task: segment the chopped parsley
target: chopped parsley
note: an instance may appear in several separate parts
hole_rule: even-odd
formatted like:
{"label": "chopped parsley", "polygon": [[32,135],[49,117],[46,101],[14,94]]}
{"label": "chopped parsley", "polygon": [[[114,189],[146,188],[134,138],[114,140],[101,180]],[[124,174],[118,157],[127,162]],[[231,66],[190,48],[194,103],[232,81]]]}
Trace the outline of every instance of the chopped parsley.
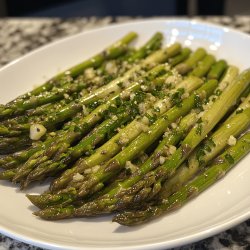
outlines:
{"label": "chopped parsley", "polygon": [[234,163],[234,159],[230,154],[226,154],[225,157],[225,158],[228,162],[229,164],[233,164]]}

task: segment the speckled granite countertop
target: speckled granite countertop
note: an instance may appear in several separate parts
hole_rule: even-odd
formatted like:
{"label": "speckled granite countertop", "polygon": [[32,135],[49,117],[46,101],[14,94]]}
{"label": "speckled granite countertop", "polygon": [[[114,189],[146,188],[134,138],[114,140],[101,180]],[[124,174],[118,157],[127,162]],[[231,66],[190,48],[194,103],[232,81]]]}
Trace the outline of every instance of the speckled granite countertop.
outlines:
{"label": "speckled granite countertop", "polygon": [[[114,19],[110,17],[102,18],[76,18],[61,20],[63,19],[0,19],[0,67],[15,59],[25,54],[38,47],[55,40],[86,30],[107,25],[107,24],[115,22],[123,22],[130,21],[131,17],[118,17]],[[238,226],[228,230],[213,237],[185,246],[174,249],[177,250],[206,249],[216,249],[225,250],[229,249],[236,250],[246,249],[250,250],[250,219]],[[202,18],[207,21],[217,23],[236,28],[246,33],[250,33],[250,16],[237,16],[235,17],[216,17]],[[41,249],[12,239],[1,234],[0,235],[0,250],[5,250],[10,249],[17,250],[36,250]]]}

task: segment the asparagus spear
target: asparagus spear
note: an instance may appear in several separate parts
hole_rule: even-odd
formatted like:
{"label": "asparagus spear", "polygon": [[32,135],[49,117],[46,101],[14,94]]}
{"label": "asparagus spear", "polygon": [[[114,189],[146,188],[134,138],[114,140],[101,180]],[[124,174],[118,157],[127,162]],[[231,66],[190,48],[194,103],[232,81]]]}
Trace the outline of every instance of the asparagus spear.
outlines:
{"label": "asparagus spear", "polygon": [[[47,164],[46,167],[42,166],[37,168],[30,173],[28,177],[28,179],[32,179],[30,180],[36,179],[36,178],[41,176],[41,172],[43,174],[47,172],[52,170],[55,171],[57,165],[58,167],[59,163],[54,163],[53,166],[50,167],[49,168]],[[114,145],[114,147],[110,146],[115,143],[113,142],[117,140],[116,139],[112,139],[112,140],[108,142],[104,145],[101,148],[104,150],[101,150],[101,154],[103,154],[104,151],[106,155],[110,155],[107,149],[107,148],[110,148],[112,150],[112,154],[115,154],[117,150],[116,150]],[[189,86],[186,86],[186,91],[188,92],[192,91],[193,88],[197,88],[201,83],[202,81],[198,80],[200,79],[192,78],[193,79],[192,86],[192,88],[189,81],[185,81],[180,84],[180,85],[184,86],[187,82],[190,84],[190,88]],[[134,123],[131,124],[129,124],[127,128],[126,126],[126,129],[123,129],[122,134],[127,134],[127,135],[126,139],[128,144],[129,139],[129,133],[127,133],[130,129],[134,127],[133,125]],[[60,168],[59,169],[65,168],[67,165],[60,164]],[[161,109],[161,112],[163,112],[163,109]],[[119,135],[115,137],[115,138],[119,137]],[[100,152],[100,149],[98,151]],[[107,160],[107,159],[108,158],[104,159]]]}
{"label": "asparagus spear", "polygon": [[[159,167],[159,168],[146,175],[143,180],[142,180],[135,185],[131,187],[132,192],[133,190],[133,195],[130,194],[129,197],[127,196],[120,198],[119,204],[120,203],[123,207],[125,202],[126,203],[128,204],[132,202],[136,199],[140,199],[140,200],[144,197],[145,199],[145,195],[148,196],[147,192],[151,193],[151,190],[150,185],[151,185],[155,182],[156,182],[155,186],[156,186],[158,190],[159,190],[161,186],[161,182],[159,179],[163,178],[163,176],[168,173],[168,169],[166,173],[166,172],[163,165],[163,167]],[[181,152],[176,152],[175,154],[177,153],[177,157],[176,155],[170,158],[167,162],[169,161],[169,165],[171,165],[167,167],[171,167],[174,168],[176,163],[177,167],[178,167],[178,161],[182,161],[184,159],[181,159],[186,157],[182,154],[180,149],[178,150]],[[230,75],[236,75],[231,73],[238,71],[232,69],[228,71],[230,72],[229,73],[226,78],[228,80]],[[158,182],[157,184],[156,180],[158,177]],[[154,188],[152,192],[156,192],[154,190]],[[137,195],[136,192],[140,192]],[[157,178],[156,178],[153,176],[157,176]],[[190,138],[192,138],[191,135]],[[172,174],[171,171],[170,174]],[[126,192],[129,193],[129,191]],[[149,181],[151,180],[152,182]]]}
{"label": "asparagus spear", "polygon": [[[38,146],[38,152],[31,157],[29,159],[25,164],[20,166],[17,173],[12,181],[18,182],[26,176],[38,165],[38,170],[31,174],[30,179],[32,175],[34,179],[41,169],[46,173],[50,170],[49,163],[55,166],[57,158],[61,155],[67,154],[66,153],[71,144],[77,140],[87,131],[99,120],[101,119],[101,115],[96,112],[93,113],[86,118],[80,120],[84,122],[80,125],[73,125],[69,130],[63,131],[62,135],[58,138],[53,140],[49,140],[45,147]],[[129,110],[126,108],[123,113],[116,117],[117,119],[115,120],[111,118],[106,120],[101,124],[88,136],[83,139],[83,145],[85,145],[85,150],[87,150],[89,146],[94,145],[101,141],[110,130],[110,129],[114,129],[128,120],[133,118],[134,114],[132,111],[136,111],[135,108]],[[27,183],[23,186],[27,186],[28,182]],[[99,112],[100,108],[97,109]],[[92,118],[92,120],[89,119]],[[83,150],[84,153],[84,147]]]}
{"label": "asparagus spear", "polygon": [[225,70],[226,70],[227,66],[227,62],[224,60],[220,60],[213,65],[212,66],[209,72],[208,73],[207,78],[210,79],[218,79],[217,77],[218,73],[220,75],[222,75]]}
{"label": "asparagus spear", "polygon": [[[82,104],[86,104],[90,102],[95,101],[99,98],[103,97],[109,93],[115,91],[117,91],[116,85],[120,82],[124,81],[131,77],[134,73],[139,73],[140,66],[138,66],[133,69],[132,69],[122,78],[117,79],[117,81],[112,81],[108,86],[104,86],[98,89],[92,93],[85,97],[81,98],[80,103]],[[8,114],[12,114],[14,112],[18,113],[23,111],[28,108],[30,108],[31,104],[33,108],[37,102],[37,104],[42,103],[46,103],[51,101],[51,98],[49,98],[43,94],[37,97],[34,97],[29,100],[25,101],[21,100],[15,102],[13,107],[8,107],[7,109],[3,110],[2,111],[0,117]],[[160,56],[164,54],[162,51],[162,53],[158,52],[153,56],[148,58],[148,60],[145,60],[145,64],[141,64],[145,66],[146,66],[152,62],[156,59],[161,60],[163,57]],[[145,47],[140,50],[141,54],[135,56],[134,59],[136,58],[138,59],[146,53],[143,54],[143,51],[145,51]],[[172,46],[173,50],[170,49],[165,52],[173,53],[177,53],[173,51],[179,46]],[[80,106],[73,103],[71,108],[77,110],[81,107]],[[63,92],[58,90],[59,94],[57,93],[56,97],[59,98],[59,96],[63,97]],[[153,42],[155,42],[155,39],[148,44],[149,48],[153,46]],[[156,35],[157,39],[159,39],[159,35]],[[48,126],[51,122],[50,120],[50,122],[46,124]],[[49,93],[49,97],[53,94]],[[65,115],[65,110],[64,113]]]}
{"label": "asparagus spear", "polygon": [[250,123],[250,110],[249,106],[250,102],[250,95],[223,124],[207,139],[192,153],[188,160],[188,162],[183,164],[177,171],[175,175],[164,184],[160,193],[159,197],[163,198],[167,197],[176,191],[190,179],[199,171],[210,161],[220,153],[227,145],[232,140],[234,144],[235,137],[237,137],[249,127]]}
{"label": "asparagus spear", "polygon": [[[51,115],[58,111],[71,102],[79,98],[85,94],[90,92],[99,85],[97,83],[93,84],[96,80],[101,81],[105,84],[105,79],[100,77],[100,75],[98,72],[98,76],[93,79],[87,79],[80,75],[74,82],[66,84],[62,87],[54,88],[49,92],[44,92],[37,96],[33,96],[30,98],[19,103],[15,103],[16,106],[21,105],[21,108],[15,111],[15,115],[19,114],[19,116],[2,121],[0,125],[0,134],[2,135],[15,136],[21,134],[23,130],[29,130],[30,124],[33,123],[39,123],[44,120],[50,115]],[[47,124],[47,131],[56,129],[53,125]]]}
{"label": "asparagus spear", "polygon": [[63,87],[64,88],[59,88],[53,91],[53,90],[49,92],[45,92],[41,95],[34,96],[27,100],[21,101],[23,102],[15,102],[15,105],[13,105],[4,110],[0,110],[0,117],[4,117],[7,115],[19,115],[25,112],[26,110],[49,103],[55,102],[64,98],[67,96],[77,92],[79,92],[84,88],[86,87],[86,84],[82,83],[70,83]]}
{"label": "asparagus spear", "polygon": [[[250,70],[246,70],[238,76],[226,89],[213,104],[210,109],[205,111],[205,112],[201,118],[190,132],[182,142],[181,145],[169,159],[161,166],[150,172],[146,175],[137,186],[130,187],[134,190],[138,190],[137,195],[133,194],[133,199],[130,196],[129,200],[142,200],[147,198],[148,194],[144,194],[150,192],[151,188],[154,184],[160,186],[162,182],[173,175],[178,167],[186,160],[189,155],[193,150],[212,129],[219,121],[225,114],[230,107],[235,103],[237,99],[244,90],[249,86],[250,82]],[[148,178],[152,178],[150,182],[148,182]],[[128,196],[123,198],[128,200]],[[221,112],[217,112],[218,109]]]}
{"label": "asparagus spear", "polygon": [[[138,90],[142,87],[139,85],[143,82],[151,90],[151,83],[154,87],[165,82],[164,78],[161,78],[158,82],[159,78],[156,82],[153,79],[160,73],[165,72],[166,66],[164,65],[158,65],[147,73],[146,78],[136,82],[129,87],[122,91],[120,94],[111,96],[106,102],[99,106],[92,112],[88,115],[79,120],[71,122],[72,126],[66,124],[63,130],[57,132],[57,139],[55,144],[54,142],[53,152],[57,151],[58,145],[58,140],[63,142],[68,140],[67,132],[65,135],[65,131],[69,131],[73,137],[72,131],[79,131],[83,134],[89,131],[90,128],[94,126],[97,122],[101,120],[106,111],[113,105],[116,105],[116,101],[122,96],[126,97],[128,92],[128,94]],[[9,169],[10,167],[14,167],[25,161],[35,153],[40,150],[46,150],[54,140],[49,140],[44,142],[44,144],[38,143],[37,146],[33,147],[29,150],[9,156],[3,157],[0,161],[0,165],[2,168]],[[152,82],[145,81],[148,79],[154,81]],[[77,125],[76,129],[74,127]],[[60,138],[63,136],[63,139]]]}
{"label": "asparagus spear", "polygon": [[[237,136],[249,126],[250,122],[250,114],[249,103],[250,97],[248,97],[236,111],[233,115],[228,118],[219,129],[211,136],[197,149],[193,153],[189,158],[189,164],[187,167],[185,164],[178,169],[176,175],[171,179],[166,181],[165,185],[163,186],[159,195],[160,198],[165,198],[175,191],[177,191],[182,184],[188,181],[191,177],[195,175],[198,170],[205,164],[210,160],[216,156],[226,145],[230,136]],[[125,181],[124,180],[125,185],[119,184],[119,188],[108,193],[107,198],[104,197],[104,200],[90,202],[78,209],[79,213],[83,215],[88,213],[93,214],[97,213],[95,210],[99,213],[102,212],[115,210],[120,209],[126,205],[131,202],[131,197],[129,201],[127,196],[125,200],[127,204],[123,204],[122,194],[126,192],[125,188],[129,186],[132,190],[132,192],[136,192],[136,188],[131,185],[134,184],[141,179],[134,174],[133,177]],[[222,81],[221,86],[225,85],[225,81],[228,81],[230,77],[234,76],[233,72],[237,72],[233,67],[229,72],[230,74],[225,77],[224,81]],[[145,163],[140,170],[140,176],[142,176],[147,172],[143,171]],[[122,190],[119,195],[119,189]],[[135,180],[133,183],[130,179]],[[115,203],[119,203],[116,207]],[[125,184],[129,183],[129,185]]]}
{"label": "asparagus spear", "polygon": [[43,126],[47,127],[48,126],[55,125],[61,123],[75,115],[78,112],[82,110],[83,105],[89,104],[99,100],[99,99],[103,98],[112,93],[117,93],[121,92],[124,83],[129,86],[137,79],[141,77],[145,73],[143,69],[145,68],[149,70],[152,68],[154,63],[160,63],[166,61],[168,58],[173,56],[179,52],[180,48],[180,44],[176,43],[165,49],[160,50],[147,57],[146,59],[125,73],[124,76],[118,78],[112,81],[106,85],[99,88],[95,90],[91,93],[81,98],[76,102],[72,102],[53,115],[49,116],[46,120],[41,122]]}
{"label": "asparagus spear", "polygon": [[54,103],[49,103],[36,108],[36,109],[29,110],[27,111],[23,114],[19,116],[13,117],[15,118],[10,118],[1,122],[0,124],[1,128],[3,126],[8,127],[8,126],[13,128],[11,129],[15,129],[15,127],[19,124],[30,123],[28,122],[36,121],[44,119],[45,118],[40,118],[41,116],[44,117],[44,115],[58,111],[62,106],[64,106],[77,98],[79,98],[79,93],[74,93],[66,98]]}
{"label": "asparagus spear", "polygon": [[98,186],[98,183],[102,183],[102,182],[107,180],[119,172],[124,166],[127,161],[133,159],[140,152],[147,148],[151,143],[159,138],[167,127],[174,121],[179,117],[186,114],[194,107],[195,103],[195,99],[202,93],[210,95],[217,83],[216,81],[212,81],[206,84],[205,84],[194,94],[189,97],[183,101],[182,105],[175,106],[165,113],[151,126],[147,132],[143,132],[135,139],[122,151],[105,164],[100,170],[93,174],[85,177],[89,180],[84,180],[78,194],[80,197],[84,197],[89,191],[91,193],[90,187]]}
{"label": "asparagus spear", "polygon": [[98,76],[100,75],[100,71],[108,80],[112,77],[115,78],[122,74],[133,66],[135,62],[137,62],[142,59],[146,57],[152,53],[156,50],[158,50],[161,46],[162,41],[163,37],[161,33],[157,32],[144,44],[144,45],[137,50],[134,49],[127,53],[119,57],[114,60],[109,61],[105,60],[105,61],[97,70]]}
{"label": "asparagus spear", "polygon": [[27,93],[20,96],[14,100],[5,105],[7,107],[12,105],[16,102],[22,101],[31,96],[38,95],[43,92],[46,91],[51,90],[54,86],[59,84],[60,86],[60,81],[64,81],[65,75],[66,77],[69,75],[74,78],[75,77],[82,73],[85,69],[92,67],[96,67],[98,66],[107,59],[115,58],[126,51],[127,49],[127,45],[137,37],[137,35],[135,32],[131,32],[122,37],[122,38],[100,53],[73,67],[59,74],[53,78],[42,85],[38,87]]}
{"label": "asparagus spear", "polygon": [[[48,122],[48,117],[52,116],[59,111],[64,108],[67,103],[69,103],[69,101],[65,101],[67,102],[53,104],[55,105],[50,104],[48,108],[46,105],[43,109],[43,106],[36,109],[20,117],[18,117],[4,121],[2,126],[0,124],[0,134],[4,134],[10,136],[16,136],[21,134],[26,131],[26,132],[29,131],[31,123],[32,124],[43,123],[46,127],[47,131],[55,130],[55,124]],[[71,99],[69,95],[66,100],[67,100]],[[95,102],[95,106],[97,103],[99,102]],[[85,106],[83,107],[90,108],[86,106]],[[87,109],[86,112],[85,111],[83,112],[87,113]],[[73,101],[75,98],[72,99]]]}
{"label": "asparagus spear", "polygon": [[61,170],[66,168],[71,163],[76,160],[86,152],[91,151],[98,144],[109,134],[114,133],[114,130],[120,126],[133,119],[136,115],[140,114],[137,106],[140,102],[141,97],[137,98],[136,97],[132,99],[134,100],[128,102],[127,107],[125,107],[126,110],[119,114],[113,116],[109,119],[107,119],[101,124],[92,131],[91,134],[85,137],[75,146],[71,148],[67,151],[67,150],[62,154],[56,154],[57,157],[45,162],[37,167],[33,171],[29,173],[22,187],[26,187],[29,183],[35,180],[39,180],[43,178],[52,173],[53,175]]}
{"label": "asparagus spear", "polygon": [[146,59],[137,65],[127,72],[126,72],[124,76],[116,79],[107,85],[104,86],[98,89],[92,93],[88,95],[81,100],[78,101],[82,104],[86,104],[91,102],[96,101],[100,98],[104,97],[108,94],[115,92],[117,92],[122,89],[119,85],[123,84],[126,81],[131,81],[131,77],[133,81],[138,78],[138,74],[140,75],[144,72],[141,72],[143,68],[150,69],[152,68],[152,64],[155,63],[160,63],[165,62],[168,58],[173,56],[177,54],[180,50],[181,47],[180,44],[176,43],[165,49],[160,50],[147,57]]}
{"label": "asparagus spear", "polygon": [[[65,216],[64,212],[66,211],[63,209],[62,208],[63,213],[59,213],[58,215],[58,219],[60,216],[60,218]],[[51,212],[54,211],[55,212],[55,211],[59,212],[55,209],[56,210],[53,210],[54,208],[51,208],[52,210],[48,210],[48,211],[50,215],[48,216],[52,215],[51,216],[55,216],[55,214],[51,215]],[[72,216],[72,212],[71,214],[67,214],[66,216]],[[66,213],[69,213],[69,209],[65,210],[68,212]],[[57,196],[57,198],[58,200],[60,196]],[[75,192],[74,195],[77,195]],[[229,72],[232,73],[232,72],[233,71]],[[37,198],[36,196],[35,200]],[[65,195],[67,194],[62,194]],[[71,198],[72,200],[72,195]],[[53,198],[55,198],[54,196]],[[43,212],[45,212],[44,210]],[[51,218],[53,217],[49,217]],[[65,203],[65,200],[64,201]]]}
{"label": "asparagus spear", "polygon": [[[107,119],[97,127],[96,127],[94,131],[82,139],[82,141],[78,145],[70,149],[67,153],[67,146],[60,142],[59,152],[55,154],[52,160],[46,161],[39,165],[36,170],[30,173],[27,179],[23,185],[23,187],[26,187],[31,178],[35,180],[40,170],[46,166],[45,173],[44,174],[49,172],[50,168],[50,164],[53,166],[58,165],[59,158],[62,162],[62,164],[67,164],[78,158],[80,153],[83,153],[89,150],[104,139],[106,135],[110,133],[114,130],[119,126],[131,119],[135,116],[136,112],[136,108],[130,109],[132,105],[128,105],[128,107],[123,112],[118,114],[113,118]],[[15,181],[19,181],[27,175],[27,168],[24,172],[24,167],[20,167],[17,172],[13,179]],[[62,149],[64,145],[64,151]],[[33,157],[31,161],[34,161]],[[61,169],[58,167],[58,171]]]}
{"label": "asparagus spear", "polygon": [[[10,137],[16,137],[23,134],[23,131],[27,131],[30,129],[30,125],[33,124],[39,124],[49,116],[57,112],[64,106],[75,99],[76,98],[69,98],[68,97],[69,101],[65,101],[65,99],[64,99],[57,103],[53,103],[44,105],[34,110],[30,110],[24,114],[23,115],[8,119],[4,121],[0,124],[0,133],[2,136],[7,135]],[[47,124],[46,128],[48,132],[53,131],[57,129],[53,124]],[[86,107],[86,109],[88,108],[90,107]]]}
{"label": "asparagus spear", "polygon": [[189,74],[199,77],[206,75],[206,74],[214,63],[215,63],[215,57],[212,55],[209,54],[207,55],[198,63],[197,67],[193,69],[193,71]]}
{"label": "asparagus spear", "polygon": [[11,181],[13,177],[14,177],[16,173],[16,169],[13,169],[7,170],[6,171],[0,172],[0,179],[3,180],[7,180]]}
{"label": "asparagus spear", "polygon": [[[202,98],[211,95],[217,84],[217,80],[211,80],[198,89],[197,91],[186,99],[183,100],[182,105],[175,106],[165,113],[150,127],[148,132],[143,132],[134,140],[122,151],[114,157],[103,166],[97,172],[87,175],[86,178],[81,181],[81,185],[79,190],[75,190],[74,188],[68,188],[66,193],[62,192],[61,194],[63,198],[59,199],[60,195],[45,194],[40,196],[31,195],[27,196],[35,205],[42,207],[59,200],[64,202],[66,197],[71,200],[80,197],[84,197],[88,194],[90,194],[94,191],[99,191],[99,187],[103,187],[102,183],[110,178],[119,172],[124,166],[127,161],[133,159],[140,152],[144,150],[145,148],[162,135],[162,134],[171,123],[180,117],[187,114],[191,109],[195,107],[197,101],[197,97]],[[53,214],[54,218],[61,218],[61,214],[58,213],[57,215]],[[46,202],[44,205],[44,200]]]}
{"label": "asparagus spear", "polygon": [[[103,115],[103,111],[108,108],[118,100],[119,95],[117,95],[111,99],[109,103],[108,102],[101,106],[100,106],[87,117],[83,118],[78,122],[80,125],[73,124],[73,126],[64,133],[62,135],[59,139],[55,140],[51,145],[49,144],[43,149],[39,151],[34,155],[22,166],[18,170],[17,174],[13,180],[18,181],[29,174],[32,169],[40,164],[44,164],[38,169],[39,177],[42,174],[41,169],[45,174],[48,170],[53,171],[44,163],[54,155],[58,155],[62,150],[67,150],[68,147],[88,130],[92,126],[98,121],[100,120]],[[158,65],[149,72],[147,76],[150,79],[152,79],[165,69],[166,65]],[[134,84],[125,90],[127,91],[131,91],[134,89],[138,89],[143,79],[141,77],[141,81]],[[56,164],[53,164],[53,167],[56,167]],[[138,100],[138,103],[142,100]],[[33,176],[36,176],[35,172]],[[88,119],[91,118],[92,120]]]}
{"label": "asparagus spear", "polygon": [[[200,174],[193,180],[185,186],[172,195],[167,199],[163,200],[160,205],[152,206],[148,206],[147,209],[139,211],[129,211],[118,214],[112,220],[122,225],[131,226],[140,224],[153,219],[162,215],[166,213],[177,209],[183,206],[187,202],[198,195],[220,179],[250,151],[250,133],[246,133],[237,141],[236,145],[229,148],[223,153],[213,161],[213,162],[205,171]],[[36,214],[40,216],[39,211]]]}
{"label": "asparagus spear", "polygon": [[[14,123],[15,127],[13,127],[13,122],[9,121],[5,122],[4,126],[0,126],[0,134],[8,133],[10,136],[10,131],[8,127],[11,127],[11,134],[16,135],[20,134],[22,131],[14,131],[16,124],[25,123],[23,122],[33,121],[34,119],[38,120],[38,118],[34,118],[32,117],[34,114],[39,116],[39,120],[43,120],[40,116],[42,114],[47,114],[51,112],[46,105],[44,109],[43,105],[42,107],[35,108],[35,110],[31,112],[30,111],[28,116],[24,116],[18,117],[20,119],[14,119]],[[130,64],[135,61],[137,61],[145,57],[160,47],[162,39],[163,38],[161,33],[157,32],[148,42],[137,51],[133,53],[126,59]],[[32,105],[32,108],[34,108],[35,104],[40,101],[45,102],[50,101],[51,97],[51,92],[46,99],[44,96],[44,94],[37,97],[33,97],[32,100],[27,100],[23,103],[27,106],[21,108],[24,109],[30,108],[29,105]],[[96,78],[92,79],[88,83],[87,79],[80,76],[76,81],[77,84],[86,85],[86,86],[92,85]],[[54,91],[54,95],[56,99],[65,96],[67,89],[63,88],[59,88]],[[123,65],[119,66],[116,75],[118,76],[120,71],[121,73],[123,68],[127,68],[123,66],[128,64]],[[49,108],[53,107],[61,106],[57,104],[50,104]],[[67,88],[73,90],[73,86],[71,85]],[[112,62],[107,61],[106,66]],[[98,79],[100,79],[100,73],[98,73]],[[69,100],[71,96],[67,96],[67,100]],[[85,93],[90,91],[85,89]],[[105,79],[101,80],[105,82]],[[28,119],[28,117],[31,118],[32,119]],[[55,87],[52,89],[55,90]],[[21,112],[22,110],[17,111]],[[97,84],[94,85],[97,86]],[[47,128],[48,130],[48,125]]]}
{"label": "asparagus spear", "polygon": [[169,64],[173,67],[180,63],[188,58],[191,52],[192,51],[188,48],[183,48],[179,54],[174,57],[169,59]]}
{"label": "asparagus spear", "polygon": [[[140,121],[135,120],[123,129],[114,137],[97,150],[96,153],[89,157],[90,158],[80,160],[75,167],[67,171],[58,179],[53,182],[51,186],[51,190],[56,190],[64,186],[73,177],[75,173],[82,173],[85,169],[99,164],[109,159],[121,150],[123,146],[124,146],[137,137],[143,131],[141,125],[146,120],[149,124],[155,121],[154,117],[158,117],[162,114],[167,111],[167,109],[173,105],[173,102],[171,102],[171,97],[168,96],[162,100],[161,100],[154,105],[155,109],[151,109],[147,111],[143,118],[139,120]],[[203,82],[198,78],[191,76],[186,79],[179,84],[177,84],[176,88],[172,90],[172,97],[176,96],[176,94],[180,93],[177,89],[185,89],[187,93],[188,93],[200,86]],[[102,154],[103,150],[107,153]],[[182,100],[178,98],[179,101]]]}
{"label": "asparagus spear", "polygon": [[29,146],[31,146],[32,142],[33,141],[29,138],[25,136],[21,136],[17,137],[7,137],[1,138],[0,136],[0,150],[1,154],[8,154],[14,152],[18,150],[21,150]]}
{"label": "asparagus spear", "polygon": [[[192,94],[189,98],[185,99],[180,107],[176,106],[171,109],[163,115],[149,128],[148,132],[144,132],[138,136],[135,140],[130,143],[128,147],[127,147],[112,159],[101,169],[96,173],[88,177],[88,180],[84,181],[83,182],[79,191],[79,196],[84,197],[92,193],[91,189],[100,183],[105,182],[110,178],[119,172],[124,166],[127,161],[133,159],[139,153],[147,148],[151,144],[159,138],[169,125],[181,116],[185,115],[192,109],[195,104],[195,98],[198,94]],[[210,92],[210,88],[206,89],[207,85],[203,85],[201,88],[204,88],[204,92]],[[208,85],[213,86],[217,84],[217,81],[211,81]],[[197,93],[201,93],[198,90]]]}
{"label": "asparagus spear", "polygon": [[150,54],[153,51],[160,48],[158,47],[162,46],[161,45],[163,37],[162,33],[158,32],[156,32],[152,38],[144,45],[140,48],[126,60],[130,63],[131,63],[136,61],[141,58],[143,58]]}
{"label": "asparagus spear", "polygon": [[[154,152],[147,161],[142,164],[131,176],[123,181],[119,181],[111,188],[107,187],[108,191],[105,193],[105,189],[100,193],[96,199],[91,199],[91,201],[86,203],[79,207],[77,206],[74,210],[74,216],[91,216],[103,213],[110,213],[117,210],[116,204],[118,203],[120,208],[121,205],[119,197],[121,197],[125,189],[130,187],[138,181],[140,177],[159,165],[161,161],[165,160],[175,149],[174,145],[176,145],[184,136],[190,128],[194,125],[198,118],[197,113],[193,112],[183,118],[180,122],[178,127],[171,132],[167,132],[165,137],[162,140]],[[35,205],[39,205],[38,201]]]}
{"label": "asparagus spear", "polygon": [[183,75],[189,72],[193,69],[195,68],[196,64],[206,56],[206,51],[202,48],[198,48],[194,53],[183,62],[176,65],[176,67],[175,67],[178,72]]}

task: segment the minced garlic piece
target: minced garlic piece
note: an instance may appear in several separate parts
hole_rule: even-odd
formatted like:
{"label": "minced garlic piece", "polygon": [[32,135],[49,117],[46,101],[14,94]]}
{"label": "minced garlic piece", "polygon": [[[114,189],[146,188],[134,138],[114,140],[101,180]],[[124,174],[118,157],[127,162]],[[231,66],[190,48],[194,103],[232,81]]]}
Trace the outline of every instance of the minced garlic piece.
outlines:
{"label": "minced garlic piece", "polygon": [[47,129],[41,124],[32,124],[30,127],[30,139],[33,140],[38,140],[46,133]]}
{"label": "minced garlic piece", "polygon": [[130,96],[130,100],[133,100],[135,97],[135,93],[131,93]]}
{"label": "minced garlic piece", "polygon": [[220,90],[224,90],[228,85],[229,83],[226,81],[222,81],[220,84],[219,88]]}
{"label": "minced garlic piece", "polygon": [[148,132],[149,130],[149,126],[144,124],[145,123],[141,122],[140,125],[141,130],[144,132]]}
{"label": "minced garlic piece", "polygon": [[65,93],[64,96],[65,99],[69,99],[70,95],[69,97],[69,94]]}
{"label": "minced garlic piece", "polygon": [[87,168],[89,169],[84,170],[84,174],[91,174],[92,173],[92,169],[91,168]]}
{"label": "minced garlic piece", "polygon": [[115,62],[113,61],[111,61],[107,63],[105,67],[105,71],[106,70],[108,74],[116,74],[118,70]]}
{"label": "minced garlic piece", "polygon": [[171,127],[174,129],[177,128],[177,124],[175,123],[171,123]]}
{"label": "minced garlic piece", "polygon": [[189,93],[187,92],[185,92],[182,96],[181,98],[184,99],[189,97]]}
{"label": "minced garlic piece", "polygon": [[165,157],[161,156],[159,158],[160,165],[163,165],[165,163],[166,159]]}
{"label": "minced garlic piece", "polygon": [[122,85],[125,89],[126,88],[130,86],[130,81],[126,80],[128,81],[124,81]]}
{"label": "minced garlic piece", "polygon": [[95,77],[95,72],[93,68],[90,68],[86,69],[84,73],[87,79],[90,79]]}
{"label": "minced garlic piece", "polygon": [[140,114],[142,115],[145,114],[146,110],[145,108],[145,104],[144,103],[140,103],[138,106]]}
{"label": "minced garlic piece", "polygon": [[169,145],[169,151],[170,155],[174,154],[176,150],[176,147],[172,145]]}
{"label": "minced garlic piece", "polygon": [[143,116],[142,120],[141,120],[143,124],[148,125],[149,125],[149,119],[145,116]]}
{"label": "minced garlic piece", "polygon": [[131,161],[126,161],[125,166],[125,168],[130,170],[132,174],[133,173],[138,169],[136,166],[137,165],[132,164]]}
{"label": "minced garlic piece", "polygon": [[150,96],[149,101],[151,102],[155,102],[157,100],[155,96],[151,95]]}
{"label": "minced garlic piece", "polygon": [[113,115],[111,118],[113,119],[111,120],[117,121],[115,120],[119,120],[118,119],[117,115]]}
{"label": "minced garlic piece", "polygon": [[82,105],[82,110],[84,115],[88,115],[89,113],[87,107],[84,105]]}
{"label": "minced garlic piece", "polygon": [[96,173],[100,168],[100,165],[97,165],[92,168],[92,173]]}
{"label": "minced garlic piece", "polygon": [[129,140],[128,136],[124,133],[122,133],[119,139],[119,144],[124,145],[126,145],[129,141]]}
{"label": "minced garlic piece", "polygon": [[73,175],[73,181],[80,181],[84,179],[83,175],[79,174],[81,173],[77,173]]}
{"label": "minced garlic piece", "polygon": [[244,102],[246,98],[245,97],[241,97],[241,102]]}
{"label": "minced garlic piece", "polygon": [[204,114],[204,110],[202,113],[201,111],[198,115],[198,118],[201,118]]}
{"label": "minced garlic piece", "polygon": [[231,135],[228,140],[228,145],[233,146],[236,144],[237,140],[233,135]]}

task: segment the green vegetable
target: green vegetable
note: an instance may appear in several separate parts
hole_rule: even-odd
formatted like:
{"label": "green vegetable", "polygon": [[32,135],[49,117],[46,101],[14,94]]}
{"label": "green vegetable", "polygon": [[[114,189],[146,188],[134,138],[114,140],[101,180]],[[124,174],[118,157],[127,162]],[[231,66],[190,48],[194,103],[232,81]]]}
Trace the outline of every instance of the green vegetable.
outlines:
{"label": "green vegetable", "polygon": [[[250,151],[250,133],[247,133],[239,139],[236,145],[228,148],[225,152],[215,159],[211,165],[203,172],[200,174],[193,180],[185,186],[172,195],[167,199],[162,201],[162,204],[155,206],[149,206],[146,210],[130,211],[121,213],[117,215],[112,220],[116,222],[123,225],[130,226],[137,225],[143,223],[168,212],[175,210],[183,206],[187,202],[198,195],[224,176],[224,175]],[[230,159],[228,162],[228,157]],[[36,213],[39,215],[39,212]]]}

